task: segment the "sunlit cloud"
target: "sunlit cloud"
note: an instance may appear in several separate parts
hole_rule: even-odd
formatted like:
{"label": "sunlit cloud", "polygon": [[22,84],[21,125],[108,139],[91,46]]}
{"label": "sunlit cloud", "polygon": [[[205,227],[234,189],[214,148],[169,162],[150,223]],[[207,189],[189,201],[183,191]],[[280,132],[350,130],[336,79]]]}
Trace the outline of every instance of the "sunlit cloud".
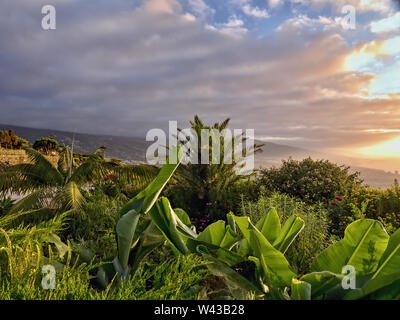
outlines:
{"label": "sunlit cloud", "polygon": [[[373,132],[367,130],[397,130],[400,126],[399,54],[400,42],[395,33],[370,33],[370,20],[351,33],[344,32],[339,20],[340,12],[328,8],[329,1],[320,1],[324,9],[320,10],[315,1],[304,1],[304,6],[313,5],[312,14],[305,10],[294,13],[290,10],[279,16],[286,8],[281,1],[242,1],[223,8],[210,0],[156,0],[136,1],[136,7],[124,0],[104,1],[99,2],[54,0],[63,5],[57,33],[44,32],[37,27],[37,4],[45,0],[5,0],[0,3],[0,9],[8,17],[15,16],[24,25],[15,25],[10,18],[0,19],[0,36],[7,45],[2,49],[0,63],[0,101],[1,123],[68,130],[77,128],[88,133],[143,136],[149,128],[162,128],[171,120],[177,120],[183,127],[196,113],[208,123],[230,117],[233,128],[255,128],[257,136],[264,140],[315,150],[358,150],[362,148],[381,145],[396,138],[400,133],[396,131]],[[242,8],[247,2],[252,9],[265,10],[271,16],[267,19],[246,14]],[[385,16],[372,9],[375,21]],[[361,6],[363,2],[349,0],[350,4]],[[377,2],[362,5],[373,7],[377,8]],[[254,29],[265,31],[261,36]],[[83,4],[86,10],[78,10]]]}
{"label": "sunlit cloud", "polygon": [[394,31],[398,31],[400,28],[400,12],[397,12],[396,14],[387,18],[377,21],[372,22],[370,26],[371,32],[378,33],[384,33]]}

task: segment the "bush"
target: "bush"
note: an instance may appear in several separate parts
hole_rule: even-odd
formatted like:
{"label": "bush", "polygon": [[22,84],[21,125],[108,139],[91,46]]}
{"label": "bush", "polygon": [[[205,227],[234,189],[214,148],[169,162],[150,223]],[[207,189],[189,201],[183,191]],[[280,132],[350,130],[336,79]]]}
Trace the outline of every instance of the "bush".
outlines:
{"label": "bush", "polygon": [[264,186],[267,190],[274,191],[289,195],[310,204],[321,202],[326,205],[336,196],[344,196],[352,192],[353,189],[357,188],[361,185],[362,181],[359,177],[359,173],[349,174],[349,167],[339,166],[328,161],[320,160],[315,161],[310,158],[305,159],[301,161],[297,161],[290,158],[289,160],[283,160],[281,167],[260,170],[258,181],[260,186]]}
{"label": "bush", "polygon": [[49,154],[51,152],[56,151],[59,149],[59,145],[57,141],[53,138],[40,138],[35,141],[33,145],[33,149],[45,154]]}
{"label": "bush", "polygon": [[367,218],[379,220],[384,224],[389,233],[391,233],[400,227],[400,187],[396,181],[392,187],[385,190],[376,189],[368,187],[363,187],[357,188],[350,194],[346,197],[343,197],[343,201],[334,201],[331,205],[329,212],[332,227],[331,232],[338,235],[342,235],[346,226],[357,219],[363,218]]}
{"label": "bush", "polygon": [[304,274],[308,272],[314,258],[328,245],[331,240],[328,231],[328,226],[327,211],[320,205],[308,205],[289,196],[276,193],[274,193],[270,196],[261,196],[257,202],[243,202],[242,207],[241,214],[249,216],[251,221],[258,221],[267,211],[271,207],[275,207],[280,217],[281,221],[286,221],[290,216],[294,214],[300,217],[305,221],[305,225],[304,229],[286,253],[288,260],[292,262],[292,266],[298,274]]}
{"label": "bush", "polygon": [[114,230],[119,217],[118,210],[119,202],[100,193],[99,191],[87,198],[87,200],[81,210],[69,214],[68,225],[62,234],[62,238],[79,242],[83,245],[91,248],[97,256],[106,257],[115,254],[116,247],[115,240],[115,234]]}

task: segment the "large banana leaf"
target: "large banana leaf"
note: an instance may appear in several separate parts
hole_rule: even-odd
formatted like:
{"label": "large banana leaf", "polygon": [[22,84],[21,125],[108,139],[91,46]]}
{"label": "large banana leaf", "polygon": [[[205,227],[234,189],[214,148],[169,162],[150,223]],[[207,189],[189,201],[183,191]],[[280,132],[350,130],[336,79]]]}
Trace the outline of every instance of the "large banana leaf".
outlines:
{"label": "large banana leaf", "polygon": [[257,229],[261,232],[270,243],[274,243],[274,242],[279,236],[281,229],[281,225],[280,221],[279,216],[275,208],[270,208],[263,216],[260,220],[256,225]]}
{"label": "large banana leaf", "polygon": [[311,286],[309,283],[292,278],[291,293],[291,300],[311,300]]}
{"label": "large banana leaf", "polygon": [[155,202],[163,189],[177,168],[183,156],[181,146],[178,146],[176,150],[173,147],[170,151],[174,156],[175,152],[178,154],[178,161],[167,159],[167,163],[163,166],[156,178],[141,192],[128,202],[120,211],[120,216],[121,216],[132,210],[135,210],[140,213],[146,214],[150,210],[152,206]]}
{"label": "large banana leaf", "polygon": [[131,273],[135,273],[143,259],[152,251],[159,246],[165,243],[166,239],[161,232],[153,222],[149,219],[146,229],[140,234],[139,242],[137,246],[135,247],[134,258]]}
{"label": "large banana leaf", "polygon": [[197,240],[218,246],[229,250],[236,243],[242,238],[232,230],[230,226],[225,224],[225,222],[220,220],[210,225],[203,231],[198,235]]}
{"label": "large banana leaf", "polygon": [[359,299],[372,293],[380,289],[390,285],[394,282],[400,279],[400,229],[391,236],[386,249],[381,257],[379,264],[377,269],[370,279],[363,287],[358,290],[353,291],[349,293],[344,297],[347,299]]}
{"label": "large banana leaf", "polygon": [[380,259],[387,246],[389,239],[388,235],[380,222],[367,219],[355,221],[346,228],[344,238],[338,242],[332,245],[322,252],[314,261],[311,267],[311,271],[315,272],[324,271],[329,271],[333,273],[341,274],[343,266],[350,265],[355,268],[357,277],[363,275],[367,275],[376,271],[378,267]]}
{"label": "large banana leaf", "polygon": [[200,245],[198,248],[198,252],[208,261],[207,266],[211,273],[216,276],[223,277],[230,288],[231,292],[235,297],[242,300],[247,293],[254,293],[257,297],[261,297],[265,294],[251,282],[230,267],[230,266],[218,259],[213,257],[205,246]]}
{"label": "large banana leaf", "polygon": [[244,256],[248,256],[252,254],[251,246],[249,243],[249,230],[257,230],[277,249],[283,253],[285,253],[291,244],[304,227],[304,221],[300,218],[294,215],[289,218],[282,229],[281,229],[278,215],[275,209],[270,209],[259,222],[256,227],[253,225],[248,217],[239,217],[229,214],[229,215],[235,222],[246,239],[241,244],[239,251],[240,254]]}
{"label": "large banana leaf", "polygon": [[[128,265],[129,255],[135,234],[137,224],[141,214],[146,214],[151,208],[156,201],[159,195],[171,177],[178,166],[182,157],[182,151],[180,146],[176,149],[178,156],[178,161],[171,164],[169,158],[164,166],[163,166],[155,180],[144,190],[131,200],[121,209],[120,214],[121,217],[117,223],[116,229],[118,249],[118,255],[119,263],[124,271]],[[174,154],[173,149],[171,154]]]}
{"label": "large banana leaf", "polygon": [[303,229],[305,224],[303,220],[298,217],[293,215],[288,219],[283,227],[280,231],[276,240],[272,243],[274,247],[283,253],[285,253],[289,247],[295,239]]}
{"label": "large banana leaf", "polygon": [[122,216],[117,223],[116,227],[116,231],[118,244],[118,258],[121,266],[124,271],[128,265],[129,255],[130,251],[137,225],[140,217],[140,213],[135,210],[132,210]]}
{"label": "large banana leaf", "polygon": [[190,252],[186,245],[177,228],[178,224],[178,220],[180,220],[174,212],[167,198],[163,197],[156,202],[149,212],[150,215],[153,222],[160,230],[168,242],[171,246],[173,251],[177,254],[186,254]]}
{"label": "large banana leaf", "polygon": [[327,271],[325,272],[316,272],[307,274],[300,278],[301,281],[309,283],[311,286],[311,295],[312,299],[324,299],[329,293],[333,289],[341,285],[342,280],[344,275],[335,274]]}
{"label": "large banana leaf", "polygon": [[250,236],[249,243],[252,248],[255,255],[260,261],[262,267],[264,272],[264,278],[266,283],[270,286],[276,288],[282,288],[291,285],[293,279],[296,275],[291,269],[288,262],[282,253],[272,246],[268,241],[257,229],[249,231]]}

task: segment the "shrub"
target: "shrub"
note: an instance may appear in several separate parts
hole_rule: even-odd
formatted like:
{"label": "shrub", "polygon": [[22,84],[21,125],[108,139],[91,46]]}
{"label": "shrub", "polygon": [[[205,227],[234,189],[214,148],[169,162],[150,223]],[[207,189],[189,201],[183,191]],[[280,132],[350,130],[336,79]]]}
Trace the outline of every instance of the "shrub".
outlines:
{"label": "shrub", "polygon": [[362,181],[359,177],[359,172],[350,174],[349,167],[339,166],[328,161],[320,160],[313,160],[309,158],[299,161],[294,160],[290,158],[289,160],[283,160],[280,168],[261,169],[258,178],[259,186],[263,186],[268,190],[283,193],[299,199],[309,204],[321,202],[326,205],[336,196],[345,196],[353,190],[361,185]]}
{"label": "shrub", "polygon": [[34,149],[41,152],[45,154],[49,154],[50,152],[57,151],[57,150],[59,147],[58,141],[53,138],[40,138],[35,141],[33,145],[33,149]]}
{"label": "shrub", "polygon": [[[396,181],[392,187],[385,190],[376,189],[368,187],[360,187],[353,190],[347,197],[343,197],[343,201],[335,201],[331,206],[329,212],[332,227],[331,232],[335,234],[342,235],[345,228],[348,224],[360,218],[367,218],[379,220],[384,224],[390,234],[391,233],[400,227],[400,188]],[[359,210],[363,211],[361,217]],[[364,210],[360,210],[364,206]]]}
{"label": "shrub", "polygon": [[19,149],[24,148],[29,146],[29,142],[26,140],[15,135],[14,131],[11,128],[10,130],[0,131],[0,147],[2,147],[8,149]]}
{"label": "shrub", "polygon": [[303,274],[308,272],[314,257],[320,253],[326,246],[329,242],[327,211],[320,205],[308,205],[289,196],[275,193],[269,196],[261,196],[257,202],[243,202],[241,211],[242,215],[248,215],[252,221],[258,221],[270,207],[275,207],[280,217],[281,221],[285,221],[292,215],[296,215],[303,219],[305,223],[305,227],[298,237],[289,249],[286,254],[289,260],[298,273]]}
{"label": "shrub", "polygon": [[98,192],[90,196],[89,196],[83,207],[79,210],[70,214],[68,224],[66,228],[62,234],[64,239],[74,240],[79,242],[85,246],[90,247],[97,256],[105,257],[111,255],[115,252],[116,248],[114,232],[115,226],[119,218],[118,212],[119,202],[100,193]]}

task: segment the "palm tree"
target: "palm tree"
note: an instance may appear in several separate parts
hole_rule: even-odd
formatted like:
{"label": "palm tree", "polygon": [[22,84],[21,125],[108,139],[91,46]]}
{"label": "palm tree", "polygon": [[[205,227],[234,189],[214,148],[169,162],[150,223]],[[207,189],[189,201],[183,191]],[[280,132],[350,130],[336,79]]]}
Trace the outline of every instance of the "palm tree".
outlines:
{"label": "palm tree", "polygon": [[[228,164],[223,161],[224,157],[225,147],[224,135],[220,134],[220,154],[219,158],[220,160],[218,164],[212,164],[213,147],[210,139],[209,147],[210,164],[181,164],[178,168],[175,178],[176,184],[188,196],[191,194],[190,202],[193,204],[192,207],[196,207],[199,212],[204,212],[205,204],[221,200],[221,198],[225,191],[232,187],[235,183],[244,179],[249,179],[249,176],[238,175],[237,170],[239,165],[235,160],[236,157],[232,156],[232,163]],[[190,121],[191,128],[196,134],[198,140],[197,145],[201,146],[201,131],[204,129],[216,129],[219,133],[228,128],[230,120],[229,118],[219,123],[215,123],[211,126],[206,126],[196,114],[193,121]],[[247,148],[248,151],[260,152],[263,145],[255,144]],[[235,152],[235,141],[244,143],[247,139],[243,134],[233,141],[232,151]],[[181,139],[178,138],[180,144],[185,145],[185,135],[182,129],[178,129]],[[197,159],[201,160],[201,147],[197,148]],[[186,150],[188,158],[191,156],[187,149]]]}
{"label": "palm tree", "polygon": [[64,211],[80,209],[84,201],[82,189],[93,184],[100,181],[111,174],[115,175],[118,179],[123,180],[127,183],[136,183],[144,185],[153,179],[159,170],[155,167],[146,165],[127,165],[114,160],[106,160],[104,157],[104,148],[99,148],[79,164],[70,149],[66,148],[60,153],[57,165],[53,165],[42,153],[30,148],[26,148],[26,153],[30,161],[27,163],[19,164],[5,168],[0,175],[0,193],[5,194],[9,193],[21,195],[25,196],[13,206],[9,213],[27,210],[46,208]]}

